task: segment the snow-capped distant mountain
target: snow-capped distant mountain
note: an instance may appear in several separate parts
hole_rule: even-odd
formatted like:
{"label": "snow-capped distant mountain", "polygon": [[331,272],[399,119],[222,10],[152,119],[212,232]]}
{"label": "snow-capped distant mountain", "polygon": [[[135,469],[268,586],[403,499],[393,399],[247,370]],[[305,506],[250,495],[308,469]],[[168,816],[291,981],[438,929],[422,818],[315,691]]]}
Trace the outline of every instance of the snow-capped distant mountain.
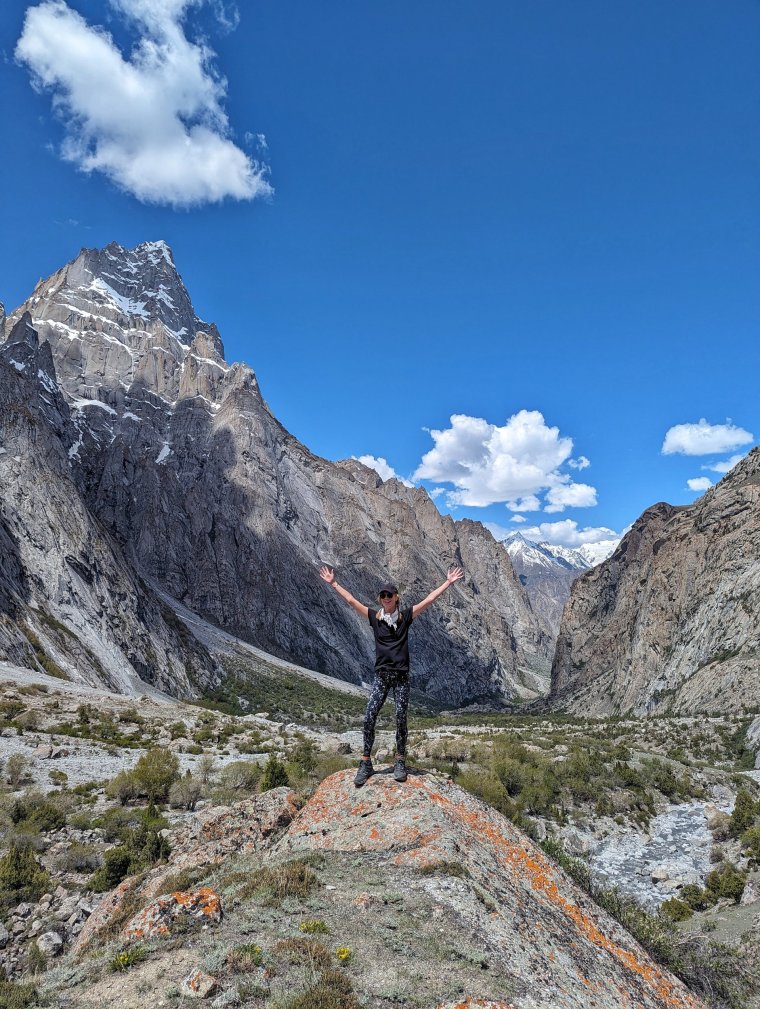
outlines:
{"label": "snow-capped distant mountain", "polygon": [[563,609],[573,583],[577,577],[609,556],[617,545],[617,541],[606,541],[596,544],[586,544],[576,549],[535,541],[516,531],[506,536],[501,540],[510,556],[515,572],[525,587],[534,609],[546,619],[557,634]]}

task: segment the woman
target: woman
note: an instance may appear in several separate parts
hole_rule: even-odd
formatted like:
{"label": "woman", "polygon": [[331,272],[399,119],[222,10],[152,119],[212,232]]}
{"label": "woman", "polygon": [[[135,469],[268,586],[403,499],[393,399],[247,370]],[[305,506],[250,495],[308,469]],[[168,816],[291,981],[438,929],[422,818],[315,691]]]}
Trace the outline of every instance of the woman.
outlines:
{"label": "woman", "polygon": [[387,584],[382,586],[379,593],[380,610],[376,610],[361,603],[339,584],[331,567],[325,565],[320,568],[320,576],[357,612],[368,619],[374,633],[376,648],[375,674],[364,720],[364,750],[354,782],[357,787],[362,787],[374,772],[370,753],[374,742],[376,719],[389,691],[393,690],[396,712],[396,756],[393,774],[396,781],[403,782],[408,777],[405,764],[407,733],[407,712],[410,688],[408,635],[412,621],[465,574],[461,567],[450,567],[446,580],[419,603],[400,611],[398,591],[395,585]]}

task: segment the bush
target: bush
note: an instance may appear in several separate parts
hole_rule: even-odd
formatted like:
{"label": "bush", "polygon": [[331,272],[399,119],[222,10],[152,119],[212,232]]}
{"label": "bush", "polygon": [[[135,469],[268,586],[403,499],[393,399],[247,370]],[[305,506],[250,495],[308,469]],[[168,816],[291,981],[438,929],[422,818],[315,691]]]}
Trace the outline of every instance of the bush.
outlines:
{"label": "bush", "polygon": [[101,863],[101,857],[97,849],[90,845],[86,845],[79,842],[73,842],[66,851],[57,857],[56,864],[58,871],[65,872],[74,872],[78,873],[91,872],[98,868]]}
{"label": "bush", "polygon": [[742,846],[747,856],[756,862],[760,862],[760,825],[749,828],[743,833],[741,837]]}
{"label": "bush", "polygon": [[174,808],[183,808],[189,811],[194,811],[197,802],[201,797],[203,793],[203,789],[201,783],[192,777],[189,773],[186,776],[174,782],[171,786],[169,793],[169,803]]}
{"label": "bush", "polygon": [[714,901],[718,899],[729,899],[739,904],[746,881],[746,874],[740,871],[732,863],[724,863],[718,868],[710,872],[706,879],[706,892],[712,896]]}
{"label": "bush", "polygon": [[[119,845],[105,852],[103,865],[90,878],[88,885],[96,892],[103,892],[112,889],[128,876],[142,871],[167,858],[171,850],[168,840],[159,832],[167,826],[167,821],[156,813],[155,807],[151,806],[147,810],[135,811],[132,819],[120,825],[116,823],[111,824],[111,832],[116,834],[121,841]],[[124,813],[124,810],[114,810],[110,813]],[[101,820],[107,819],[107,813]]]}
{"label": "bush", "polygon": [[285,766],[277,757],[273,752],[266,763],[261,781],[261,791],[264,792],[279,787],[287,786],[290,784]]}
{"label": "bush", "polygon": [[752,827],[760,809],[760,804],[756,803],[747,789],[739,788],[729,823],[729,837],[739,837]]}
{"label": "bush", "polygon": [[132,772],[139,789],[142,793],[146,794],[151,802],[162,802],[167,800],[170,787],[179,774],[179,761],[175,754],[160,748],[152,748],[140,757]]}
{"label": "bush", "polygon": [[253,761],[232,761],[223,768],[218,777],[218,787],[223,793],[232,792],[241,795],[255,792],[262,773],[261,767]]}
{"label": "bush", "polygon": [[5,773],[6,779],[11,788],[15,790],[19,788],[29,777],[29,761],[21,754],[12,754],[7,760],[5,768]]}
{"label": "bush", "polygon": [[0,907],[10,908],[21,902],[35,903],[50,887],[50,875],[37,861],[31,849],[27,846],[12,842],[8,851],[0,860]]}
{"label": "bush", "polygon": [[65,815],[58,804],[39,792],[32,792],[14,801],[10,810],[10,817],[13,823],[23,830],[30,831],[46,831],[58,829],[65,825],[66,819]]}
{"label": "bush", "polygon": [[670,921],[677,923],[689,919],[693,914],[692,908],[686,903],[676,898],[672,898],[662,903],[660,910]]}
{"label": "bush", "polygon": [[121,771],[113,778],[108,781],[105,787],[105,791],[107,796],[112,799],[118,800],[122,806],[126,805],[129,801],[135,799],[139,793],[139,786],[134,771]]}

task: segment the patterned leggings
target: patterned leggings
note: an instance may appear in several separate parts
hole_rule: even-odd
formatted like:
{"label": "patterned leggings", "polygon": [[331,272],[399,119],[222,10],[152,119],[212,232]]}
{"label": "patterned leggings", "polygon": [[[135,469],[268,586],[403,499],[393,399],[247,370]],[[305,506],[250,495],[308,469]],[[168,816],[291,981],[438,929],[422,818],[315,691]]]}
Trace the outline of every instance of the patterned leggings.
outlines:
{"label": "patterned leggings", "polygon": [[396,713],[396,752],[402,755],[406,753],[407,733],[407,713],[410,691],[409,672],[376,671],[365,715],[363,732],[364,738],[364,755],[369,757],[374,742],[376,720],[390,690],[393,689]]}

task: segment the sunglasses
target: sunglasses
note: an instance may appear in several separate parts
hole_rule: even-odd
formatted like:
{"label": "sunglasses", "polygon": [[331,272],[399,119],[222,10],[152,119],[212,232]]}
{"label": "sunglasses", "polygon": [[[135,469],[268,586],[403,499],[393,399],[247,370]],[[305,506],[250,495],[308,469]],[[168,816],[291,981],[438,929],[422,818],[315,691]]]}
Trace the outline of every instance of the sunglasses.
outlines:
{"label": "sunglasses", "polygon": [[386,592],[388,591],[383,591],[379,593],[379,599],[392,599],[396,593]]}

